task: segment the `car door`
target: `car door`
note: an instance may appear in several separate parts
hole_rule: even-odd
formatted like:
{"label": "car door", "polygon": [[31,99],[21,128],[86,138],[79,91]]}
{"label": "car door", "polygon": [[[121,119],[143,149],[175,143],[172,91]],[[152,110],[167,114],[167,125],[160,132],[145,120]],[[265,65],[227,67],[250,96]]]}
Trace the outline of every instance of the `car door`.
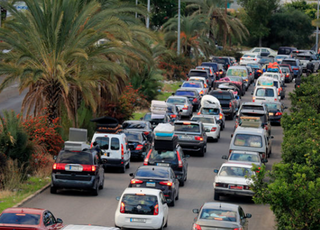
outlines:
{"label": "car door", "polygon": [[179,145],[178,149],[181,159],[183,162],[183,172],[185,179],[187,176],[188,163],[187,158],[184,153],[181,147]]}
{"label": "car door", "polygon": [[161,202],[163,213],[164,219],[165,217],[165,222],[168,221],[168,207],[166,199],[162,191],[161,190],[159,194],[160,198],[159,196]]}
{"label": "car door", "polygon": [[179,181],[176,176],[173,170],[172,169],[171,167],[170,170],[170,176],[171,180],[174,182],[174,186],[175,192],[174,190],[175,194],[174,197],[175,199],[178,195],[179,191]]}
{"label": "car door", "polygon": [[239,206],[238,210],[240,218],[240,223],[243,230],[248,230],[248,222],[246,216],[245,218],[245,214],[242,208]]}
{"label": "car door", "polygon": [[61,223],[58,223],[53,215],[50,211],[45,211],[43,217],[43,222],[47,229],[50,230],[57,230],[62,228],[63,227]]}
{"label": "car door", "polygon": [[96,154],[95,152],[94,159],[94,164],[96,167],[98,171],[99,179],[99,186],[102,182],[103,184],[104,170],[102,163],[101,157],[99,152],[97,152]]}

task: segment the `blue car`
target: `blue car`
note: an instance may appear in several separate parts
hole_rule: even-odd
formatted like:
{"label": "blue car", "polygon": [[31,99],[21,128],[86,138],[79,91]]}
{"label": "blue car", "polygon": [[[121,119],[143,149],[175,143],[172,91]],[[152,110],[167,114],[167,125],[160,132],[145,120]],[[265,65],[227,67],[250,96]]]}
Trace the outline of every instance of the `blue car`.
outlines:
{"label": "blue car", "polygon": [[281,63],[282,64],[288,64],[290,65],[292,69],[294,74],[294,78],[299,77],[302,75],[302,69],[300,65],[300,61],[298,59],[288,58],[287,59],[283,59]]}

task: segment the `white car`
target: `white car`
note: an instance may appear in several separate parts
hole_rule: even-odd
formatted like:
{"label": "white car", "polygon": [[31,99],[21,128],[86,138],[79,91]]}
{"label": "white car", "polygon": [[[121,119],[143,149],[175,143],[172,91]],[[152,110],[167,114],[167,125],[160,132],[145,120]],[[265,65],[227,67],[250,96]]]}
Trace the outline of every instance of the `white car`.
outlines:
{"label": "white car", "polygon": [[78,225],[70,224],[68,225],[63,227],[61,230],[120,230],[119,228],[113,227],[109,227],[93,225]]}
{"label": "white car", "polygon": [[255,47],[251,49],[251,50],[243,52],[244,53],[269,53],[268,56],[273,57],[275,57],[277,54],[277,52],[269,48],[265,47]]}
{"label": "white car", "polygon": [[213,140],[217,142],[219,140],[220,136],[220,125],[216,122],[216,118],[210,115],[195,115],[190,119],[193,121],[198,121],[202,122],[203,126],[204,126],[207,137],[207,140]]}
{"label": "white car", "polygon": [[274,87],[257,86],[254,91],[253,93],[252,102],[276,102],[281,100],[281,98],[282,97],[278,96],[278,92],[277,88],[273,86]]}
{"label": "white car", "polygon": [[119,202],[115,214],[115,226],[121,228],[144,229],[161,229],[167,226],[168,216],[168,208],[167,201],[164,195],[161,190],[148,188],[126,188],[121,197],[116,197]]}
{"label": "white car", "polygon": [[223,159],[227,160],[228,163],[237,162],[243,163],[254,164],[260,166],[263,164],[268,162],[268,160],[266,159],[261,159],[260,153],[259,152],[245,151],[240,151],[234,150],[236,151],[231,151],[230,155],[229,153],[229,158],[227,155],[223,155],[222,158]]}
{"label": "white car", "polygon": [[258,63],[260,61],[261,57],[259,53],[245,53],[240,59],[240,65],[245,65],[249,63]]}
{"label": "white car", "polygon": [[215,180],[213,184],[214,192],[214,200],[219,200],[221,195],[234,195],[247,196],[252,197],[255,193],[249,188],[253,182],[251,176],[256,173],[250,169],[252,169],[252,164],[233,162],[228,162],[222,164],[219,170],[215,169],[214,172],[217,173]]}

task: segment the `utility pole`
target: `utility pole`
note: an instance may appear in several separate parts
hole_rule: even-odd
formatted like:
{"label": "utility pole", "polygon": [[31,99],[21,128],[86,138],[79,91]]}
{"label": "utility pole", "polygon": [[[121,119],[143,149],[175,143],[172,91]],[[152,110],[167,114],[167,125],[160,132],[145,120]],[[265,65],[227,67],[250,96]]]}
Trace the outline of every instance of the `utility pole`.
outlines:
{"label": "utility pole", "polygon": [[181,24],[180,26],[181,22],[181,0],[178,0],[178,28],[177,43],[177,55],[180,55],[180,38]]}
{"label": "utility pole", "polygon": [[147,7],[148,13],[146,21],[146,28],[149,28],[150,14],[150,0],[148,0],[148,4]]}
{"label": "utility pole", "polygon": [[[316,51],[318,54],[318,38],[319,28],[317,25],[316,34]],[[318,0],[317,9],[317,21],[319,21],[319,0]]]}
{"label": "utility pole", "polygon": [[[136,7],[138,4],[138,0],[136,0]],[[137,18],[137,11],[135,14],[135,18]]]}

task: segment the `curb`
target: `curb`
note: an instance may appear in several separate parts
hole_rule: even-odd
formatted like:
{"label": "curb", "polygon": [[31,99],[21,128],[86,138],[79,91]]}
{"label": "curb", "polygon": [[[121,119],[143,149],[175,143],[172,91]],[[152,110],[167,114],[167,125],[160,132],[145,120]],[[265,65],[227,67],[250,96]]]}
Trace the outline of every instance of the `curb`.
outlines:
{"label": "curb", "polygon": [[19,207],[23,204],[31,199],[41,193],[51,185],[51,182],[49,182],[49,183],[37,191],[26,198],[17,204],[12,207],[14,208]]}

